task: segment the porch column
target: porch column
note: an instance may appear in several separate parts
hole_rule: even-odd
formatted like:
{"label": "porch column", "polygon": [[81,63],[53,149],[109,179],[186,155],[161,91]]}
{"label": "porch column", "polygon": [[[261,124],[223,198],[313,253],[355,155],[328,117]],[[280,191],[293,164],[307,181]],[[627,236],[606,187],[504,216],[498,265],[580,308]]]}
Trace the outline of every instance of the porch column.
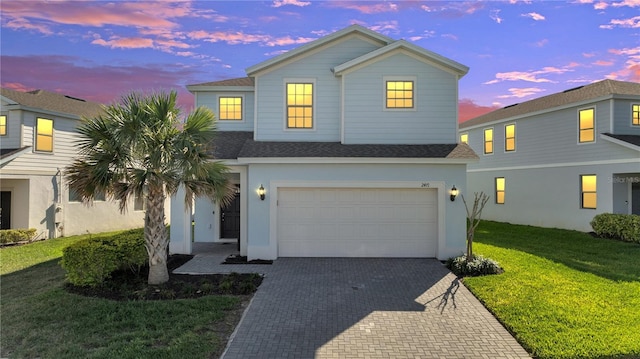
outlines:
{"label": "porch column", "polygon": [[183,186],[180,186],[177,192],[171,199],[171,207],[170,211],[171,215],[170,222],[170,231],[169,252],[172,254],[192,254],[191,231],[191,207],[185,204],[185,191]]}

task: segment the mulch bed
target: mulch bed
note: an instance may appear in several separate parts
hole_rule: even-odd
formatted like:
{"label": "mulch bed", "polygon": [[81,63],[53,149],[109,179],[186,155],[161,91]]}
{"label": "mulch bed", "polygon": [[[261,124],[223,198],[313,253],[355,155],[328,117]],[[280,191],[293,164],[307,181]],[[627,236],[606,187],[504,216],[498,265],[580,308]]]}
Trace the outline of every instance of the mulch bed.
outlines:
{"label": "mulch bed", "polygon": [[194,257],[190,255],[172,255],[168,257],[169,281],[161,285],[153,286],[147,284],[148,267],[143,267],[139,271],[123,270],[112,273],[111,278],[101,285],[96,287],[79,287],[66,282],[65,289],[69,292],[85,296],[104,298],[114,300],[166,300],[196,298],[208,295],[246,295],[254,293],[262,282],[263,277],[257,273],[247,274],[232,273],[228,274],[192,275],[170,273],[175,269],[181,266]]}
{"label": "mulch bed", "polygon": [[247,260],[247,256],[245,256],[233,255],[233,254],[228,256],[222,264],[267,264],[269,265],[273,263],[273,260],[268,260],[256,259],[249,261]]}

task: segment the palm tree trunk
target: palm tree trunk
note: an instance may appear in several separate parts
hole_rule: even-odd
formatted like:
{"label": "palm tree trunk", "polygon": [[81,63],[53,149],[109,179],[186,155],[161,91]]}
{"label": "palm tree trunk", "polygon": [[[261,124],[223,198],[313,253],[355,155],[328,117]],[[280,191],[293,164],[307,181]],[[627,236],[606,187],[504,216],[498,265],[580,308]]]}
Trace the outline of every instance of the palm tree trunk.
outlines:
{"label": "palm tree trunk", "polygon": [[148,284],[153,285],[163,284],[169,280],[169,276],[167,266],[167,253],[168,239],[166,227],[164,221],[165,220],[164,207],[165,197],[162,186],[155,185],[155,186],[150,185],[148,195],[146,200],[147,206],[145,220],[145,229],[144,233],[145,239],[145,244],[149,257],[149,267]]}

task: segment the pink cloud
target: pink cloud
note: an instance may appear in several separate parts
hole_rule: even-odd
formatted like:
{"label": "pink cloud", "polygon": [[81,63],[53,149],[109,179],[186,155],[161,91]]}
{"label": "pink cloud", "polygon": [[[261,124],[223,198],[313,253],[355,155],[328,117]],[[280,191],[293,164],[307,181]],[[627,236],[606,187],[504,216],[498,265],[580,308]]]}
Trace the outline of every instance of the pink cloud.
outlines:
{"label": "pink cloud", "polygon": [[541,83],[546,82],[552,83],[555,82],[546,78],[539,77],[543,75],[556,74],[562,74],[571,71],[571,67],[576,67],[574,66],[567,66],[563,68],[548,66],[549,67],[544,67],[540,70],[532,71],[524,72],[526,71],[516,71],[497,73],[494,80],[487,81],[483,84],[493,84],[504,81],[524,81],[537,83]]}
{"label": "pink cloud", "polygon": [[544,92],[546,90],[534,87],[530,87],[528,88],[510,88],[508,89],[510,93],[509,95],[502,95],[496,97],[498,98],[521,98],[531,96],[541,92]]}
{"label": "pink cloud", "polygon": [[542,21],[546,19],[545,16],[535,12],[529,12],[531,13],[521,14],[521,16],[526,17],[528,17],[536,21]]}
{"label": "pink cloud", "polygon": [[590,58],[595,56],[595,53],[582,53],[582,56],[586,58]]}
{"label": "pink cloud", "polygon": [[599,66],[611,66],[615,63],[612,61],[602,60],[598,60],[593,63],[593,64]]}
{"label": "pink cloud", "polygon": [[294,38],[290,36],[279,37],[263,34],[246,34],[240,31],[234,32],[230,32],[218,31],[210,32],[202,30],[188,32],[187,36],[192,39],[210,42],[224,42],[231,45],[240,44],[247,44],[258,43],[267,46],[284,46],[296,44],[303,44],[315,40],[315,38],[301,37]]}
{"label": "pink cloud", "polygon": [[366,14],[371,14],[389,12],[398,12],[398,5],[394,3],[373,3],[369,2],[349,1],[333,1],[331,2],[324,3],[325,6],[336,8],[340,8],[354,10]]}
{"label": "pink cloud", "polygon": [[484,106],[476,104],[473,100],[465,98],[460,99],[458,107],[459,117],[459,122],[463,122],[495,110],[499,108],[499,106]]}
{"label": "pink cloud", "polygon": [[125,38],[111,37],[113,38],[107,41],[103,39],[94,39],[91,43],[96,45],[105,46],[113,49],[116,48],[124,49],[147,48],[154,48],[153,39],[135,37],[137,38]]}
{"label": "pink cloud", "polygon": [[600,25],[600,28],[605,29],[613,29],[614,27],[629,28],[640,28],[640,16],[636,16],[631,18],[625,19],[614,19],[610,20],[609,24],[604,25]]}
{"label": "pink cloud", "polygon": [[307,6],[311,4],[311,2],[308,2],[296,0],[274,0],[273,3],[272,7],[279,7],[287,5],[290,5],[302,7]]}
{"label": "pink cloud", "polygon": [[484,8],[485,4],[483,2],[475,1],[463,1],[457,2],[454,1],[450,2],[430,2],[419,7],[424,11],[432,13],[436,13],[446,18],[458,18],[473,14],[479,10]]}
{"label": "pink cloud", "polygon": [[150,64],[137,66],[120,66],[98,65],[91,67],[75,65],[76,58],[64,56],[47,56],[46,58],[38,56],[1,56],[0,78],[2,86],[21,90],[41,89],[58,92],[92,101],[106,104],[117,100],[120,96],[133,90],[142,91],[165,89],[176,89],[179,94],[179,103],[183,109],[188,110],[192,108],[194,103],[193,95],[188,92],[184,86],[188,83],[202,82],[198,77],[199,72],[189,68],[177,66],[167,67],[163,65]]}

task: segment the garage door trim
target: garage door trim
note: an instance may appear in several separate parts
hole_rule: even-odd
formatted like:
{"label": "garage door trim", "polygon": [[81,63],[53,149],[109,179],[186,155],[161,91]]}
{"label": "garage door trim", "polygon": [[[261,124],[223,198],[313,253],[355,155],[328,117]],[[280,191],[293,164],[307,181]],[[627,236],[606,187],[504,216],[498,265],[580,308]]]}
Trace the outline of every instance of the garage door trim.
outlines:
{"label": "garage door trim", "polygon": [[270,211],[270,222],[269,245],[271,248],[270,252],[274,254],[273,258],[277,258],[278,250],[278,235],[277,231],[278,223],[278,190],[281,188],[374,188],[397,189],[414,189],[437,190],[438,232],[436,251],[436,256],[440,258],[440,253],[444,250],[445,246],[446,231],[446,187],[444,181],[272,181],[269,186],[267,195],[269,200]]}

